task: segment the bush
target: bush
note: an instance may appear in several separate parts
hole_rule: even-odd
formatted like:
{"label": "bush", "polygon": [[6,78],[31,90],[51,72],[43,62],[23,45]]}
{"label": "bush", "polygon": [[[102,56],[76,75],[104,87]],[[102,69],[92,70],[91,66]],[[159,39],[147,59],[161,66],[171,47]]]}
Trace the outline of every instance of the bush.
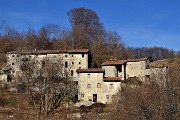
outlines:
{"label": "bush", "polygon": [[5,98],[0,97],[0,105],[1,107],[5,106],[6,102]]}

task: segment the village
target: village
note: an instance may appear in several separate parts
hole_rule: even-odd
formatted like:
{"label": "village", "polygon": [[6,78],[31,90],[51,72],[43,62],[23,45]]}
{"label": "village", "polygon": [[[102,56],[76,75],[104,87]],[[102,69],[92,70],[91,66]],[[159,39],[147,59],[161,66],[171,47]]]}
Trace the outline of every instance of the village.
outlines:
{"label": "village", "polygon": [[[167,67],[155,68],[151,68],[150,65],[153,61],[151,57],[136,59],[119,60],[115,59],[111,59],[106,61],[101,64],[102,68],[89,68],[90,60],[90,49],[73,49],[71,50],[45,50],[23,51],[16,51],[8,52],[6,56],[7,56],[7,66],[1,70],[1,83],[4,84],[8,83],[10,84],[19,79],[19,77],[23,75],[23,71],[21,69],[22,62],[25,58],[30,60],[36,60],[41,62],[41,66],[44,59],[45,61],[47,57],[54,61],[61,61],[62,65],[63,73],[68,72],[70,77],[73,81],[77,82],[78,90],[77,96],[78,101],[89,101],[107,104],[110,104],[115,97],[117,93],[121,90],[122,85],[129,82],[129,81],[142,83],[150,81],[152,75],[156,73],[156,74],[165,73]],[[20,82],[17,84],[21,84]],[[17,88],[13,90],[17,90]],[[137,86],[139,85],[134,85]]]}

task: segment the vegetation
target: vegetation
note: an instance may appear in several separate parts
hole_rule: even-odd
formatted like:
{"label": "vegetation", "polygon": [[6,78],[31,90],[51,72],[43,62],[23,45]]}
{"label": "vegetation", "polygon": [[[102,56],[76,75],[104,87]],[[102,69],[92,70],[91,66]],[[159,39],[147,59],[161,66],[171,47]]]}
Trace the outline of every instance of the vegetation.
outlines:
{"label": "vegetation", "polygon": [[[113,106],[106,107],[103,116],[96,112],[93,113],[89,112],[84,115],[84,110],[81,109],[82,119],[144,119],[152,120],[157,119],[173,120],[180,119],[180,90],[179,76],[180,66],[180,51],[176,52],[163,47],[137,48],[129,47],[125,46],[120,36],[117,32],[106,30],[95,11],[85,8],[74,8],[67,12],[67,15],[71,24],[71,28],[63,28],[55,24],[50,24],[43,26],[37,31],[30,27],[27,31],[21,32],[17,31],[15,28],[8,26],[4,21],[0,21],[0,68],[4,67],[6,62],[5,54],[10,51],[32,50],[61,49],[76,49],[87,48],[91,50],[92,59],[92,63],[91,67],[100,67],[101,63],[108,59],[118,59],[137,58],[151,56],[157,60],[160,59],[169,58],[168,60],[169,69],[168,73],[162,73],[163,77],[154,76],[150,82],[136,88],[127,87],[123,88],[122,92],[116,95],[121,99],[115,101]],[[11,119],[12,115],[14,115],[12,119],[44,119],[48,118],[57,119],[67,119],[69,114],[77,113],[77,109],[72,106],[66,107],[67,102],[74,96],[75,86],[73,82],[69,80],[68,74],[67,72],[67,77],[60,77],[62,73],[62,68],[61,63],[51,62],[48,57],[44,62],[38,63],[38,61],[27,61],[25,60],[21,67],[23,74],[22,78],[15,78],[19,80],[17,86],[20,82],[22,86],[24,83],[27,87],[24,92],[20,93],[16,92],[11,92],[6,89],[9,85],[0,86],[0,119]],[[38,66],[33,64],[43,64],[43,70],[41,67],[37,71],[32,70]],[[37,93],[32,90],[36,88],[40,91]],[[35,74],[37,74],[35,78],[30,77]]]}

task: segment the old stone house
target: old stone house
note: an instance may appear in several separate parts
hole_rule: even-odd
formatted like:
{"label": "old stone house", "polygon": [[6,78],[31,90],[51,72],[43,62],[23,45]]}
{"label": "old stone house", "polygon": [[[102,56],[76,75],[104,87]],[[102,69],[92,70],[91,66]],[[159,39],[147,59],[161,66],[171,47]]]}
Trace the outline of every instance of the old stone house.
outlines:
{"label": "old stone house", "polygon": [[77,79],[77,75],[76,70],[79,68],[88,68],[89,63],[89,50],[87,49],[75,49],[73,50],[43,50],[25,51],[16,51],[8,52],[7,55],[7,66],[12,69],[10,69],[10,73],[15,77],[20,76],[22,72],[21,68],[20,68],[22,63],[24,59],[34,59],[39,61],[43,61],[43,59],[48,58],[52,58],[50,59],[62,61],[63,66],[64,70],[68,71],[68,72],[72,78],[73,77],[76,81]]}

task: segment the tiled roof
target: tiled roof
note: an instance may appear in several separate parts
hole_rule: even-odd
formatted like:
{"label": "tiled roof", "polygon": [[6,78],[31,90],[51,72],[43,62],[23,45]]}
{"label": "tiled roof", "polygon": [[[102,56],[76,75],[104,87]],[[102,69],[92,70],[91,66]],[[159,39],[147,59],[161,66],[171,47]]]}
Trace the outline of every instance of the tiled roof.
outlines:
{"label": "tiled roof", "polygon": [[73,50],[68,50],[68,53],[86,53],[90,51],[89,49],[71,49]]}
{"label": "tiled roof", "polygon": [[9,54],[22,54],[26,55],[31,54],[52,54],[67,53],[85,53],[89,52],[89,49],[74,49],[70,50],[33,50],[29,51],[31,50],[27,51],[13,51],[7,53]]}
{"label": "tiled roof", "polygon": [[105,62],[104,61],[101,65],[103,66],[110,65],[121,65],[126,63],[127,62],[137,62],[144,61],[148,59],[152,62],[152,58],[151,57],[148,57],[144,58],[134,59],[120,60],[109,60]]}
{"label": "tiled roof", "polygon": [[77,69],[76,72],[79,73],[104,73],[106,71],[104,69],[100,68],[91,68],[87,69]]}
{"label": "tiled roof", "polygon": [[102,81],[107,82],[121,82],[121,78],[119,77],[106,77],[102,79],[104,80]]}
{"label": "tiled roof", "polygon": [[127,62],[137,62],[144,61],[150,58],[148,57],[144,57],[146,58],[133,59],[127,59]]}
{"label": "tiled roof", "polygon": [[101,64],[102,66],[109,65],[121,65],[126,63],[126,60],[111,60],[107,61]]}

